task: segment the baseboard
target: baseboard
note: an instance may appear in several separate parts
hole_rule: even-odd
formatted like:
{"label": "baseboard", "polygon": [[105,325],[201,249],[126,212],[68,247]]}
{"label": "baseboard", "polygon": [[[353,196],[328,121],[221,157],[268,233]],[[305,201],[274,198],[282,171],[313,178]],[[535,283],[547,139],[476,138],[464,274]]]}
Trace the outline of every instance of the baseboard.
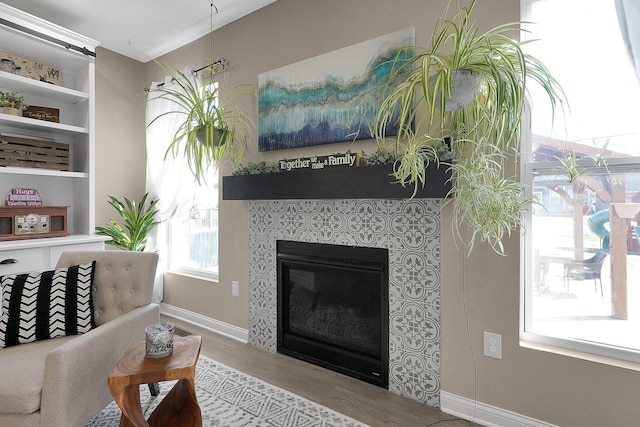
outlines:
{"label": "baseboard", "polygon": [[167,304],[161,302],[160,307],[161,314],[177,319],[228,337],[235,339],[244,343],[248,343],[248,330],[234,326],[181,308]]}
{"label": "baseboard", "polygon": [[557,426],[503,409],[489,405],[477,402],[467,398],[443,391],[440,392],[440,408],[443,412],[489,427],[557,427]]}

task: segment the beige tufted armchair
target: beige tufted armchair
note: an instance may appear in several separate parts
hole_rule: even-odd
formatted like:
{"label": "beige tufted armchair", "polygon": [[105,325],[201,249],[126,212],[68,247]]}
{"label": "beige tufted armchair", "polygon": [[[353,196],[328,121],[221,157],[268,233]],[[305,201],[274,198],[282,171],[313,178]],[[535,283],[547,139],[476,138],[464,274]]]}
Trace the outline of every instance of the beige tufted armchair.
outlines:
{"label": "beige tufted armchair", "polygon": [[144,340],[144,330],[148,325],[159,322],[159,306],[151,302],[158,257],[157,253],[118,251],[113,250],[90,252],[66,252],[61,255],[57,268],[96,260],[93,293],[94,310],[97,327],[86,334],[18,345],[0,350],[0,426],[30,426],[65,427],[82,426],[113,400],[107,385],[107,376],[130,344],[135,341]]}

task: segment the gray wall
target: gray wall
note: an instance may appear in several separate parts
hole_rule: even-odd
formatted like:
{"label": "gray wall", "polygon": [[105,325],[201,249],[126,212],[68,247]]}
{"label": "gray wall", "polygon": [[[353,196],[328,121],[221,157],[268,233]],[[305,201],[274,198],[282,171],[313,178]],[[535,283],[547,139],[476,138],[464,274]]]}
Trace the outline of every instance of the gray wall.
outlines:
{"label": "gray wall", "polygon": [[145,126],[145,95],[143,89],[146,83],[143,64],[105,49],[98,47],[96,61],[96,224],[103,227],[110,218],[119,219],[118,213],[107,203],[108,195],[112,195],[120,200],[124,197],[137,200],[144,194],[146,173]]}
{"label": "gray wall", "polygon": [[[640,410],[637,400],[640,377],[635,366],[626,369],[521,347],[518,338],[519,312],[519,245],[517,232],[507,243],[508,257],[499,257],[486,248],[479,246],[469,258],[454,243],[450,227],[451,211],[445,207],[442,218],[442,347],[441,362],[441,390],[561,426],[630,426],[639,424]],[[275,3],[217,31],[214,40],[214,51],[229,60],[232,68],[228,84],[257,83],[257,76],[262,72],[414,25],[418,44],[426,44],[434,23],[447,5],[447,0],[323,0],[280,0]],[[143,104],[140,100],[141,88],[162,74],[153,64],[140,65],[100,49],[97,64],[98,159],[97,175],[98,225],[111,215],[105,202],[106,194],[140,196],[144,190],[144,135]],[[221,283],[213,283],[172,275],[166,277],[165,302],[243,328],[247,328],[248,237],[247,233],[248,207],[246,202],[221,202]],[[478,24],[484,29],[519,19],[519,2],[504,0],[480,0],[476,8]],[[166,56],[167,61],[178,67],[202,65],[209,56],[209,38],[205,37]],[[293,157],[375,147],[370,143],[358,143],[357,147],[343,144],[262,155],[251,146],[246,161],[274,160],[287,156]],[[502,334],[503,358],[499,360],[482,357],[482,330]],[[231,280],[241,281],[241,298],[231,298]],[[255,116],[258,102],[254,100],[249,107]],[[145,78],[139,82],[140,71]]]}

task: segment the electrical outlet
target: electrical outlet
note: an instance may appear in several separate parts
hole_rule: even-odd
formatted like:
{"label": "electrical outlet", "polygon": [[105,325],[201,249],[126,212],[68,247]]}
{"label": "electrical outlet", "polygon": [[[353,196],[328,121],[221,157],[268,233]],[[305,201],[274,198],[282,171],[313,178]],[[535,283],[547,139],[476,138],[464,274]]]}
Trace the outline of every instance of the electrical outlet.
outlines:
{"label": "electrical outlet", "polygon": [[501,359],[501,335],[484,331],[483,335],[484,339],[484,355],[491,358]]}
{"label": "electrical outlet", "polygon": [[233,281],[231,282],[232,286],[232,296],[237,297],[239,296],[239,282],[237,281]]}

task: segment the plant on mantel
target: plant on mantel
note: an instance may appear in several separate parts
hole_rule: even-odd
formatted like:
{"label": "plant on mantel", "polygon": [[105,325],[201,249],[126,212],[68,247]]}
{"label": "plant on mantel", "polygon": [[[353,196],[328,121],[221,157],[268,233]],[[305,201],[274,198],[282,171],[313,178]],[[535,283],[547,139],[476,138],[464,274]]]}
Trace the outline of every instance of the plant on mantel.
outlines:
{"label": "plant on mantel", "polygon": [[[435,163],[445,164],[451,172],[452,188],[449,194],[453,208],[453,220],[460,238],[462,228],[468,225],[473,232],[468,242],[470,253],[477,238],[488,243],[497,253],[504,254],[503,238],[521,227],[523,211],[530,208],[533,199],[525,196],[521,183],[508,172],[507,164],[517,159],[528,84],[533,81],[540,85],[546,93],[553,108],[563,105],[565,98],[563,90],[547,68],[536,58],[523,52],[522,47],[526,42],[515,41],[510,35],[518,36],[520,23],[504,24],[481,34],[471,19],[475,0],[468,7],[460,8],[452,19],[439,19],[433,31],[429,47],[410,47],[415,53],[409,60],[396,60],[390,79],[384,86],[383,100],[377,114],[375,132],[379,145],[384,146],[386,140],[385,130],[390,123],[397,124],[399,130],[394,142],[399,158],[394,168],[394,175],[402,185],[425,185],[425,163],[419,160],[427,154],[434,156],[433,142],[449,139],[454,161],[448,161],[435,152]],[[458,89],[467,86],[462,99],[458,99]]]}
{"label": "plant on mantel", "polygon": [[[396,165],[399,158],[399,154],[380,145],[374,153],[367,153],[363,151],[358,155],[358,162],[357,166],[362,167],[381,165]],[[283,159],[273,162],[260,161],[255,163],[249,162],[245,165],[236,165],[232,172],[232,176],[251,175],[255,175],[271,173],[280,173],[280,161],[285,161],[290,159]],[[439,160],[448,161],[453,160],[453,155],[445,141],[434,141],[434,144],[425,155],[426,155],[425,161],[427,164],[431,161]]]}
{"label": "plant on mantel", "polygon": [[[255,175],[277,173],[281,173],[280,164],[281,161],[285,161],[290,159],[281,159],[281,160],[267,163],[266,161],[253,162],[249,162],[245,165],[237,165],[237,167],[232,170],[232,176]],[[380,148],[374,153],[368,154],[363,151],[359,156],[357,166],[361,167],[377,165],[394,164],[398,158],[395,152]]]}

